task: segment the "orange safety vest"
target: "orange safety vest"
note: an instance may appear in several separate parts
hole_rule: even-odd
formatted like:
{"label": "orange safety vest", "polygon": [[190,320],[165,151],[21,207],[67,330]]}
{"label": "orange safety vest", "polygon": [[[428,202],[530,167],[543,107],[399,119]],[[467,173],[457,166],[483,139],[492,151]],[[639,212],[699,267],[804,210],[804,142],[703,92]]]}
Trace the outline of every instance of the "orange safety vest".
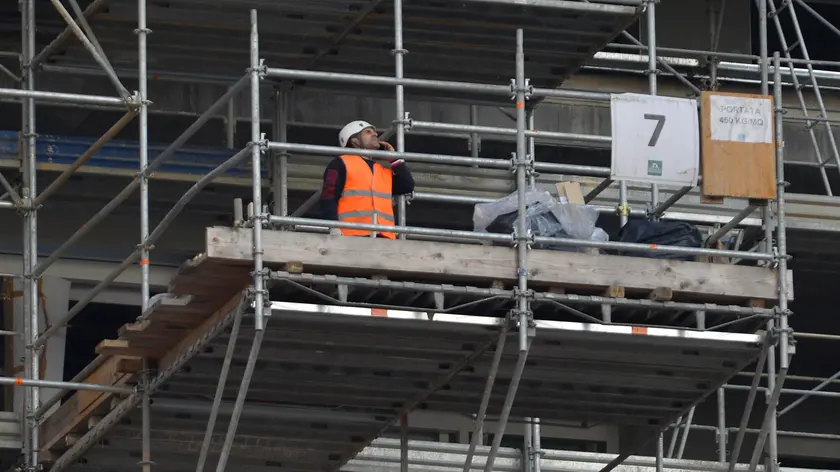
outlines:
{"label": "orange safety vest", "polygon": [[[346,169],[346,179],[343,191],[338,203],[338,221],[371,224],[394,226],[395,222],[392,199],[392,171],[377,163],[373,162],[373,172],[368,164],[360,155],[342,155],[341,157]],[[348,236],[370,236],[372,232],[364,230],[341,228],[342,234]],[[396,239],[395,233],[381,232],[382,236],[391,239]]]}

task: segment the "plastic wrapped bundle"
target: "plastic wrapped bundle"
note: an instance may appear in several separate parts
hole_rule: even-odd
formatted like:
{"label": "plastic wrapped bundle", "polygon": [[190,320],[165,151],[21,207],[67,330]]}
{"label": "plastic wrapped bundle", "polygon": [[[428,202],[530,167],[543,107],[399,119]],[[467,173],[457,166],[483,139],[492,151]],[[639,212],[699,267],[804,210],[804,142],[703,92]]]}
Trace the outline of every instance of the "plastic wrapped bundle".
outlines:
{"label": "plastic wrapped bundle", "polygon": [[[605,241],[609,239],[607,234],[600,228],[596,227],[598,210],[584,205],[561,203],[556,200],[546,191],[529,190],[526,194],[526,228],[532,235],[547,237]],[[516,234],[518,229],[518,203],[517,194],[513,193],[497,201],[475,205],[473,221],[475,231],[508,234]],[[533,248],[579,252],[583,252],[584,248],[572,246],[536,244]]]}

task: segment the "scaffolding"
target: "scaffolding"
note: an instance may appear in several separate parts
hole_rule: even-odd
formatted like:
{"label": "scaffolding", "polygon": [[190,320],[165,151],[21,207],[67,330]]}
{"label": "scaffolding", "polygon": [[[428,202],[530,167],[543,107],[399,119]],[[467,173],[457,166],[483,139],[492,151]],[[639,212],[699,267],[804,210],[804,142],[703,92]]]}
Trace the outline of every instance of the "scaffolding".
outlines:
{"label": "scaffolding", "polygon": [[[466,414],[476,409],[474,431],[482,431],[488,411],[500,411],[494,440],[480,462],[485,471],[493,470],[511,414],[527,418],[525,471],[541,470],[540,423],[559,410],[610,421],[653,424],[654,432],[635,445],[638,450],[655,441],[657,471],[669,457],[681,458],[691,429],[715,431],[721,470],[755,470],[766,456],[766,469],[779,470],[776,436],[798,433],[777,431],[776,418],[810,396],[838,396],[822,391],[840,372],[809,392],[784,388],[793,349],[793,332],[788,324],[790,284],[786,235],[783,121],[804,120],[827,195],[833,195],[826,172],[830,160],[840,161],[829,118],[796,15],[798,8],[822,18],[802,0],[781,3],[759,1],[761,55],[718,54],[720,23],[713,30],[711,51],[681,51],[656,47],[655,2],[640,0],[591,1],[469,0],[469,7],[538,8],[603,20],[613,28],[586,46],[590,55],[576,56],[558,76],[541,82],[526,77],[525,27],[516,27],[514,79],[507,85],[404,77],[403,1],[394,0],[394,73],[392,77],[278,68],[263,64],[256,11],[252,9],[249,69],[171,145],[150,161],[148,143],[147,34],[145,0],[138,0],[138,92],[131,93],[121,82],[86,19],[105,2],[93,1],[84,12],[75,0],[68,0],[72,15],[60,0],[50,0],[67,24],[66,31],[41,52],[35,50],[35,0],[22,0],[21,75],[2,69],[21,83],[21,89],[0,89],[0,96],[23,103],[21,138],[23,189],[20,193],[3,177],[0,181],[9,197],[1,207],[18,210],[24,216],[24,264],[20,276],[24,289],[25,372],[22,378],[0,378],[0,383],[26,388],[22,470],[33,471],[48,462],[51,472],[66,470],[139,406],[141,410],[141,469],[152,471],[151,395],[183,375],[185,365],[217,348],[223,361],[199,455],[199,472],[209,459],[216,421],[234,360],[241,379],[215,470],[225,471],[236,437],[257,362],[270,318],[291,331],[308,334],[309,347],[329,339],[332,356],[344,355],[363,346],[348,334],[386,345],[384,332],[401,333],[392,346],[415,360],[430,361],[428,350],[453,354],[425,376],[381,396],[359,415],[321,417],[323,424],[341,424],[347,434],[311,454],[284,458],[302,470],[337,470],[388,427],[401,427],[400,471],[409,470],[408,412],[420,404]],[[750,205],[715,228],[707,241],[717,241],[760,208],[764,238],[752,250],[700,249],[534,237],[526,225],[526,190],[537,183],[537,173],[585,175],[604,179],[587,196],[587,202],[615,183],[620,191],[616,213],[624,225],[632,215],[657,219],[693,188],[680,189],[661,202],[662,189],[652,184],[648,211],[630,210],[627,182],[612,182],[608,168],[535,161],[535,142],[544,140],[587,147],[607,147],[608,137],[537,130],[533,110],[544,97],[607,103],[612,94],[560,89],[556,86],[588,60],[610,61],[593,49],[621,33],[635,45],[608,45],[645,52],[650,95],[657,95],[659,76],[670,74],[699,94],[700,88],[657,53],[710,57],[707,89],[716,91],[722,71],[758,73],[762,95],[768,95],[773,84],[777,181],[776,201]],[[260,84],[269,80],[335,82],[395,88],[396,108],[392,132],[396,137],[396,151],[359,151],[360,155],[413,162],[510,170],[514,174],[519,218],[514,235],[407,226],[408,197],[397,200],[397,226],[344,223],[300,217],[306,210],[288,211],[289,154],[342,154],[339,147],[286,142],[288,91],[278,92],[274,141],[265,140],[261,125]],[[775,306],[743,306],[742,296],[723,303],[634,295],[608,289],[607,294],[557,293],[533,275],[533,244],[693,256],[726,257],[772,267],[774,296]],[[305,272],[311,265],[268,255],[265,243],[291,245],[301,233],[323,247],[352,248],[361,241],[337,241],[316,234],[335,227],[398,232],[401,244],[423,241],[491,242],[514,247],[512,271],[500,288],[443,282],[383,280],[369,268],[364,276]],[[726,360],[724,367],[687,363],[668,365],[702,386],[673,407],[651,406],[651,398],[625,398],[631,404],[615,409],[568,395],[539,407],[514,403],[518,395],[537,396],[544,385],[526,374],[532,364],[557,355],[556,345],[569,344],[584,353],[587,342],[600,346],[611,344],[662,363],[676,345],[688,345]],[[236,227],[207,230],[241,252],[236,264],[223,262],[224,256],[206,255],[187,264],[164,296],[150,297],[149,265],[155,242],[202,189],[225,173],[244,166],[249,169],[253,195],[247,210],[236,204]],[[57,323],[40,331],[37,282],[49,266],[140,188],[140,245]],[[38,259],[37,214],[48,198],[134,118],[139,118],[139,170],[121,192],[47,258]],[[118,343],[102,347],[98,358],[67,383],[39,379],[40,347],[135,262],[141,266],[142,318],[121,330]],[[248,145],[201,177],[153,230],[149,221],[149,177],[243,90],[250,90],[251,133]],[[125,108],[125,115],[43,191],[36,189],[36,102]],[[497,102],[514,100],[516,129],[414,121],[405,107],[405,88],[431,90],[469,100]],[[36,68],[70,37],[75,35],[117,89],[114,97],[38,91],[35,82]],[[44,438],[46,415],[62,398],[41,402],[39,388],[102,391],[95,422]],[[405,148],[405,134],[419,131],[468,134],[472,156],[413,153]],[[170,341],[165,356],[152,356],[143,341],[147,327],[166,322],[195,309],[205,317],[189,326],[190,336]],[[517,150],[510,161],[478,157],[481,135],[514,137]],[[615,358],[588,352],[594,379],[580,377],[576,385],[615,384]],[[739,427],[731,429],[722,413],[725,389],[750,391]],[[696,404],[716,393],[720,412],[717,426],[692,424]],[[804,60],[793,58],[779,21],[782,8],[791,16]],[[782,96],[786,76],[796,91],[802,117],[786,117]],[[759,391],[768,393],[766,412],[759,430],[746,428]],[[262,197],[265,155],[272,154],[273,214]],[[412,199],[439,202],[481,203],[487,198],[414,194]],[[643,14],[648,24],[646,46],[623,29]],[[767,20],[775,23],[784,50],[770,55],[767,45]],[[534,315],[540,306],[572,314],[578,321],[547,320]],[[91,374],[107,367],[120,376],[113,386],[90,381]],[[727,384],[735,374],[756,362],[751,386]],[[739,463],[746,433],[758,434],[746,468]],[[821,124],[829,134],[830,156],[824,157],[813,129]],[[480,434],[473,434],[462,470],[473,469]],[[608,460],[599,470],[609,472],[634,453],[628,450]],[[635,312],[666,314],[671,321],[643,323]],[[663,382],[649,389],[668,396],[684,387]],[[802,91],[813,92],[820,114],[811,117]],[[501,316],[482,316],[469,310],[490,302]],[[780,394],[801,394],[801,398],[778,412]],[[347,294],[359,288],[372,303],[351,302]],[[236,340],[247,331],[251,350],[238,353]],[[486,383],[468,385],[463,372],[486,376]],[[443,391],[461,383],[460,400]],[[292,349],[293,369],[307,363]],[[758,62],[753,64],[719,62],[720,58]],[[41,457],[53,448],[63,450],[57,457]],[[737,433],[728,458],[727,437]],[[367,397],[372,386],[355,385]],[[554,358],[556,370],[570,359]],[[141,365],[127,366],[126,359],[142,360]],[[824,337],[805,333],[796,339]],[[766,369],[767,387],[759,386]],[[667,449],[665,432],[673,429]]]}

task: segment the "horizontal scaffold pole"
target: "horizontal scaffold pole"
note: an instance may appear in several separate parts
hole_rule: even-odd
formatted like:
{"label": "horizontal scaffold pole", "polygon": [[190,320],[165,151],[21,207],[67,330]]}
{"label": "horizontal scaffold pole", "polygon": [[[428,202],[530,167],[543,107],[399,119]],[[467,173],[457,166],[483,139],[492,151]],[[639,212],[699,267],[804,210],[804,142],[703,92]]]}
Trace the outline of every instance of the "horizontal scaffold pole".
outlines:
{"label": "horizontal scaffold pole", "polygon": [[[44,91],[35,91],[4,88],[0,88],[0,97],[16,99],[32,99],[42,102],[51,102],[82,105],[119,106],[125,108],[126,102],[122,98],[103,96]],[[128,104],[132,105],[136,104],[136,97],[132,97]]]}
{"label": "horizontal scaffold pole", "polygon": [[[396,233],[457,238],[466,240],[513,243],[514,239],[513,234],[492,233],[404,226],[391,226],[361,223],[354,223],[317,219],[275,216],[270,216],[270,222],[282,225],[305,225],[320,226],[332,228],[344,228],[371,231],[387,231]],[[772,260],[776,257],[771,254],[727,250],[632,243],[610,241],[606,242],[537,236],[532,239],[537,244],[560,245],[567,247],[588,247],[602,249],[612,249],[625,251],[691,255],[703,255],[715,257],[736,257],[752,260]]]}
{"label": "horizontal scaffold pole", "polygon": [[[265,74],[268,77],[292,80],[320,80],[330,82],[365,84],[371,85],[394,86],[401,85],[407,87],[433,90],[504,96],[511,96],[511,86],[491,84],[470,83],[449,81],[408,78],[399,79],[385,76],[309,71],[268,67]],[[589,92],[554,89],[534,88],[531,92],[531,97],[549,97],[602,102],[610,100],[610,93]]]}
{"label": "horizontal scaffold pole", "polygon": [[[419,153],[407,152],[397,152],[361,149],[353,149],[353,153],[363,156],[375,158],[400,158],[412,162],[475,166],[499,169],[513,169],[512,162],[508,160]],[[535,166],[536,171],[563,173],[603,177],[609,176],[611,169],[604,167],[574,165],[537,162]],[[305,154],[339,155],[347,153],[347,149],[334,146],[328,146],[275,142],[269,142],[267,147],[271,150],[294,152]]]}
{"label": "horizontal scaffold pole", "polygon": [[89,383],[25,379],[21,378],[4,377],[0,377],[0,385],[34,388],[57,388],[73,390],[79,390],[94,391],[121,394],[131,394],[135,389]]}

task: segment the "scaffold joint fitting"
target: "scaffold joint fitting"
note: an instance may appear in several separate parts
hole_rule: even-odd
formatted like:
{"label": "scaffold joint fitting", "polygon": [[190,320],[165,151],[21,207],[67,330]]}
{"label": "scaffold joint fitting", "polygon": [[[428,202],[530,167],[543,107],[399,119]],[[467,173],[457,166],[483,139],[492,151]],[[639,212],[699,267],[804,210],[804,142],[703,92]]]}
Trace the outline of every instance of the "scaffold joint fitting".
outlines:
{"label": "scaffold joint fitting", "polygon": [[263,58],[259,58],[258,66],[254,67],[250,67],[246,69],[246,73],[250,74],[256,71],[260,79],[263,79],[267,74],[267,67]]}
{"label": "scaffold joint fitting", "polygon": [[518,246],[523,243],[530,249],[535,241],[535,235],[528,229],[525,235],[519,235],[516,231],[512,234],[513,246],[514,248]]}
{"label": "scaffold joint fitting", "polygon": [[536,301],[536,292],[532,289],[528,289],[522,290],[517,287],[513,288],[513,297],[517,299],[523,297],[529,301]]}
{"label": "scaffold joint fitting", "polygon": [[625,203],[617,205],[616,210],[616,214],[620,216],[629,216],[631,212],[631,208],[629,204]]}
{"label": "scaffold joint fitting", "polygon": [[512,152],[510,162],[510,169],[511,173],[516,173],[520,167],[526,172],[526,175],[533,175],[535,172],[535,165],[534,161],[530,155],[526,155],[523,159],[519,159],[516,154]]}
{"label": "scaffold joint fitting", "polygon": [[410,117],[410,112],[405,112],[403,117],[391,121],[392,125],[402,125],[405,130],[410,129],[413,121]]}
{"label": "scaffold joint fitting", "polygon": [[534,88],[530,83],[530,79],[526,78],[524,82],[524,86],[522,89],[518,88],[516,83],[516,79],[511,79],[510,82],[511,100],[515,100],[518,93],[523,93],[526,101],[532,97]]}

